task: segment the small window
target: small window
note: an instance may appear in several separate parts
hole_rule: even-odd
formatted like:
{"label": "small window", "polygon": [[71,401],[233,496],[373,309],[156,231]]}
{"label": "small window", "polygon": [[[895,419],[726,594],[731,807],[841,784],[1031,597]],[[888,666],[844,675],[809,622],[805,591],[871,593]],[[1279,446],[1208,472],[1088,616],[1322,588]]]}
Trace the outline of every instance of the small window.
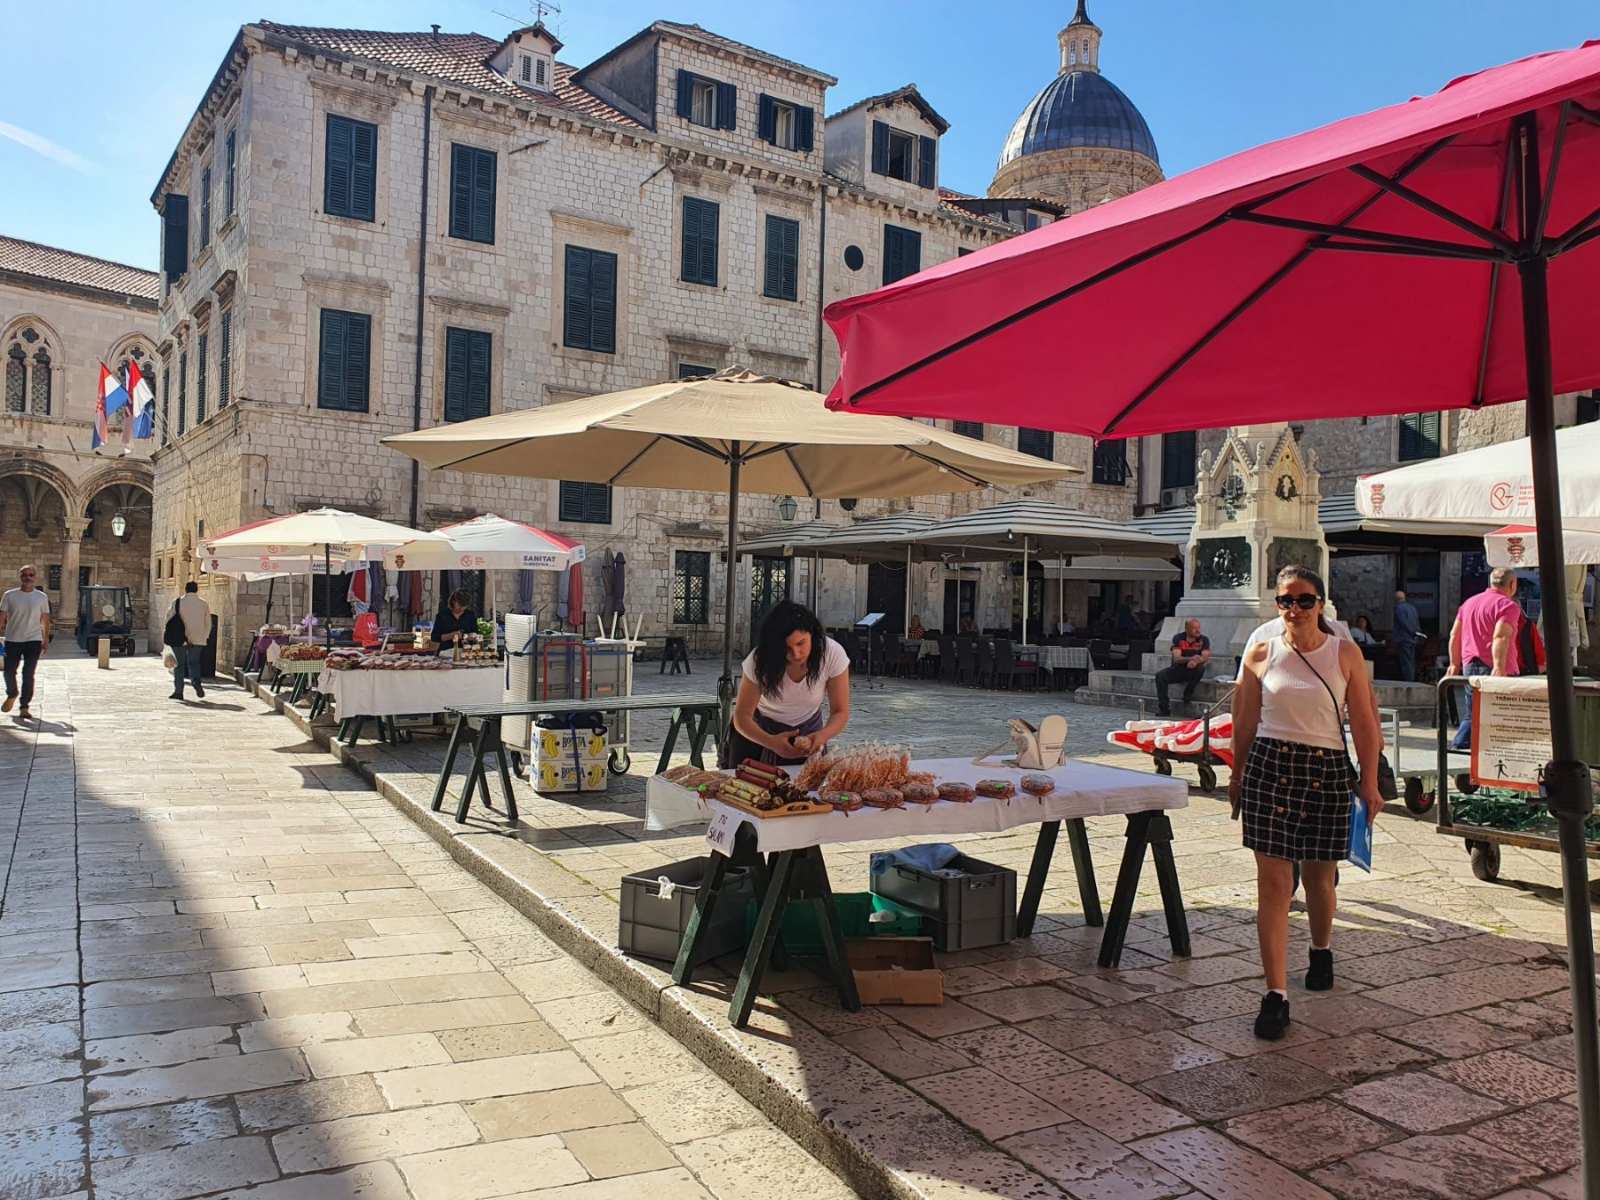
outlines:
{"label": "small window", "polygon": [[1050,215],[1036,210],[1029,210],[1025,212],[1024,223],[1025,231],[1031,231],[1051,223],[1053,219]]}
{"label": "small window", "polygon": [[497,158],[495,152],[456,143],[452,145],[449,235],[454,238],[489,244],[495,243],[495,221]]}
{"label": "small window", "polygon": [[894,178],[910,182],[914,177],[916,157],[916,140],[914,136],[899,130],[891,129],[889,133],[888,150],[888,168],[885,173]]}
{"label": "small window", "polygon": [[718,250],[720,207],[717,203],[694,197],[685,197],[682,206],[682,237],[680,278],[685,282],[713,286],[718,284]]}
{"label": "small window", "polygon": [[680,362],[677,369],[677,379],[683,380],[707,377],[716,373],[716,368],[685,362]]}
{"label": "small window", "polygon": [[221,313],[218,373],[219,382],[217,405],[219,410],[231,401],[231,308]]}
{"label": "small window", "polygon": [[845,247],[843,258],[846,268],[853,272],[859,271],[864,265],[864,253],[858,245],[851,244]]}
{"label": "small window", "polygon": [[178,378],[178,408],[177,432],[180,437],[187,431],[187,403],[188,355],[186,351],[179,355]]}
{"label": "small window", "polygon": [[378,131],[375,125],[329,113],[326,127],[324,212],[330,215],[372,222],[375,218],[376,164]]}
{"label": "small window", "polygon": [[1051,431],[1026,427],[1018,427],[1017,448],[1019,452],[1043,459],[1053,461],[1054,455],[1053,433]]}
{"label": "small window", "polygon": [[709,617],[710,553],[705,551],[679,551],[674,552],[673,609],[672,621],[676,624],[707,624]]}
{"label": "small window", "polygon": [[444,418],[448,422],[459,422],[489,415],[491,391],[492,335],[486,331],[446,328]]}
{"label": "small window", "polygon": [[525,84],[531,84],[533,81],[533,58],[529,55],[523,55],[519,57],[520,76],[521,82]]}
{"label": "small window", "polygon": [[766,240],[763,279],[763,295],[772,298],[791,301],[798,300],[799,221],[769,214],[765,219]]}
{"label": "small window", "polygon": [[[322,409],[367,413],[370,365],[371,315],[328,309],[321,311],[318,374],[318,407]],[[181,385],[180,381],[180,423],[181,419]]]}
{"label": "small window", "polygon": [[1130,472],[1126,457],[1126,438],[1100,440],[1094,445],[1092,468],[1092,483],[1124,487]]}
{"label": "small window", "polygon": [[199,230],[199,246],[203,249],[209,245],[211,234],[212,196],[212,171],[209,164],[201,172],[201,216]]}
{"label": "small window", "polygon": [[698,78],[694,83],[690,118],[695,124],[709,127],[715,125],[715,110],[716,92],[714,82]]}
{"label": "small window", "polygon": [[225,219],[234,215],[236,204],[236,130],[230,130],[225,139],[224,212]]}
{"label": "small window", "polygon": [[537,56],[534,60],[534,83],[536,87],[545,88],[549,87],[549,59],[543,56]]}
{"label": "small window", "polygon": [[1398,459],[1403,462],[1437,458],[1441,454],[1440,416],[1438,412],[1404,414],[1399,417]]}
{"label": "small window", "polygon": [[611,512],[612,490],[609,484],[562,480],[559,486],[559,519],[563,522],[597,524],[610,524],[612,520]]}
{"label": "small window", "polygon": [[709,128],[732,130],[736,127],[736,89],[734,85],[717,81],[680,69],[677,74],[677,115],[693,124]]}
{"label": "small window", "polygon": [[613,253],[569,245],[565,248],[564,313],[563,328],[564,346],[612,354],[616,349],[616,310],[617,256]]}
{"label": "small window", "polygon": [[920,271],[921,237],[918,231],[886,224],[884,228],[884,254],[882,282],[889,284]]}
{"label": "small window", "polygon": [[774,105],[774,135],[773,144],[783,148],[795,149],[796,117],[794,106],[779,102]]}
{"label": "small window", "polygon": [[1161,486],[1163,490],[1194,487],[1196,482],[1197,436],[1195,430],[1170,432],[1162,435],[1161,448],[1162,478]]}
{"label": "small window", "polygon": [[952,431],[963,436],[969,437],[979,440],[984,440],[984,426],[983,422],[967,421],[952,421]]}

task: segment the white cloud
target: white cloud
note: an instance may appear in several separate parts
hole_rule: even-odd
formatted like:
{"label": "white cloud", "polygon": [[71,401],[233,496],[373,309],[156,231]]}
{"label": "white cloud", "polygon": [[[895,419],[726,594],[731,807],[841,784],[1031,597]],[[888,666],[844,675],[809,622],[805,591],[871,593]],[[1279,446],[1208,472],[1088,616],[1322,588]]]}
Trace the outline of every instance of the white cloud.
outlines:
{"label": "white cloud", "polygon": [[0,120],[0,137],[8,139],[60,165],[84,174],[97,174],[100,168],[94,163],[40,135]]}

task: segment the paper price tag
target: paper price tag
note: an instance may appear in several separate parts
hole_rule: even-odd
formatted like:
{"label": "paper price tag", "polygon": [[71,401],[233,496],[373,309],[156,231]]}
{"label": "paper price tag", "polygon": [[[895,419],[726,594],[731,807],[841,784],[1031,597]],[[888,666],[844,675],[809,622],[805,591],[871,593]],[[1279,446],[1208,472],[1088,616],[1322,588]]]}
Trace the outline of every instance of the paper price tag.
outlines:
{"label": "paper price tag", "polygon": [[736,832],[741,822],[739,818],[729,812],[721,811],[714,816],[708,828],[706,840],[709,846],[725,855],[732,855]]}

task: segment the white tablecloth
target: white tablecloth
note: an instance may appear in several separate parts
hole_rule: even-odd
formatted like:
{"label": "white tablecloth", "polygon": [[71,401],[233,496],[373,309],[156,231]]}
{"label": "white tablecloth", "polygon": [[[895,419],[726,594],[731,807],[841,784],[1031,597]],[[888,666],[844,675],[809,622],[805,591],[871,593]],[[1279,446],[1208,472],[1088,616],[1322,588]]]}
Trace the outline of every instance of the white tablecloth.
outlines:
{"label": "white tablecloth", "polygon": [[[1058,790],[1041,800],[1020,792],[1007,802],[980,798],[968,804],[941,801],[929,807],[914,804],[894,811],[865,808],[853,812],[761,819],[714,800],[706,800],[657,776],[647,782],[646,829],[659,830],[710,820],[709,842],[714,843],[719,825],[731,846],[731,834],[738,824],[750,824],[757,832],[759,850],[766,853],[809,846],[910,836],[934,838],[953,834],[994,832],[1044,821],[1187,807],[1189,787],[1185,781],[1143,772],[1072,760],[1048,772],[1056,781]],[[1027,772],[989,760],[980,766],[965,758],[913,760],[912,770],[932,772],[941,782],[973,782],[993,778],[1018,779]]]}
{"label": "white tablecloth", "polygon": [[1031,656],[1048,670],[1071,669],[1088,670],[1090,665],[1087,647],[1059,646],[1047,646],[1015,647],[1017,654]]}
{"label": "white tablecloth", "polygon": [[338,719],[361,716],[386,716],[440,712],[447,706],[499,703],[503,697],[502,670],[495,668],[464,668],[444,670],[324,670],[318,678],[317,690],[332,697]]}

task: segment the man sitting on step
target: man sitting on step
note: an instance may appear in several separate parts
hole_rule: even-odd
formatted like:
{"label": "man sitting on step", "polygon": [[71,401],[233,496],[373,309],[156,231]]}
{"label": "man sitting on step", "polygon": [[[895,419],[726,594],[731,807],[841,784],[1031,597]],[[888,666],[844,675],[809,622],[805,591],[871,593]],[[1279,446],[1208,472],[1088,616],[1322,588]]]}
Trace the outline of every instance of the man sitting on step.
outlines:
{"label": "man sitting on step", "polygon": [[1183,701],[1188,704],[1205,674],[1205,670],[1212,657],[1210,639],[1203,635],[1201,621],[1192,617],[1186,620],[1183,632],[1174,635],[1171,642],[1171,664],[1155,674],[1155,681],[1159,717],[1171,716],[1168,689],[1176,681],[1184,686]]}

